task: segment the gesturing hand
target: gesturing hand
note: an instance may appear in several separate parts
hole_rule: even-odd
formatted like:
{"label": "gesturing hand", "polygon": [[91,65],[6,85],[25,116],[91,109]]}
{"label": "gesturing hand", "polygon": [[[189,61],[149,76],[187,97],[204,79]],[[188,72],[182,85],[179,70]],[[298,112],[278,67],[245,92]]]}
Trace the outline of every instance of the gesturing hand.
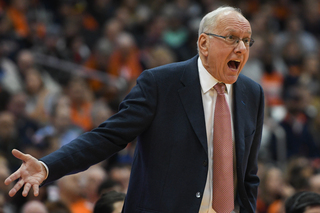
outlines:
{"label": "gesturing hand", "polygon": [[12,153],[16,158],[17,158],[23,161],[23,162],[19,169],[12,174],[6,179],[4,183],[7,185],[20,178],[20,179],[15,185],[9,192],[9,196],[13,197],[20,189],[24,184],[24,188],[22,194],[25,198],[28,194],[32,186],[34,192],[34,196],[38,196],[39,194],[39,185],[44,181],[46,177],[46,173],[47,173],[45,168],[37,159],[32,156],[28,154],[25,154],[13,148]]}

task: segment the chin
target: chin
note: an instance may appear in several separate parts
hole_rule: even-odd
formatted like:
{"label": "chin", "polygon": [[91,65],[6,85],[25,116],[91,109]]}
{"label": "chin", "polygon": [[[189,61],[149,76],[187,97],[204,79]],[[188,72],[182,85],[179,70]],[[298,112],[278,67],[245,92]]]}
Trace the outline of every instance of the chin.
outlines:
{"label": "chin", "polygon": [[226,81],[222,81],[227,84],[232,84],[236,82],[238,78],[238,76],[233,76],[235,77],[230,77],[226,79],[224,80]]}

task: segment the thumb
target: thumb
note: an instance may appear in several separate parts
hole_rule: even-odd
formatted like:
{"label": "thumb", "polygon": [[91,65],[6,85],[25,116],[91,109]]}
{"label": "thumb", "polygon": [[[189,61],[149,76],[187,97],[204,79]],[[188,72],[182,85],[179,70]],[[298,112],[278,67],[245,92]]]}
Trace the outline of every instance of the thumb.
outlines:
{"label": "thumb", "polygon": [[16,149],[13,149],[12,152],[13,155],[17,158],[23,161],[26,161],[28,159],[27,155],[23,153]]}

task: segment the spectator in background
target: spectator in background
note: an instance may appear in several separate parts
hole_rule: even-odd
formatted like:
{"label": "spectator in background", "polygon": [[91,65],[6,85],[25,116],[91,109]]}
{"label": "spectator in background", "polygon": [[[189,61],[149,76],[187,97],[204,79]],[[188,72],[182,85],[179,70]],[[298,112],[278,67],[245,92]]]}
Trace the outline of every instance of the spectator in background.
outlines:
{"label": "spectator in background", "polygon": [[190,57],[187,46],[187,42],[189,38],[189,32],[186,28],[184,24],[184,13],[186,13],[179,10],[177,11],[174,5],[168,5],[164,10],[165,16],[168,20],[167,21],[168,26],[164,31],[162,35],[163,36],[162,38],[165,43],[166,44],[174,51],[176,56],[179,61],[184,60]]}
{"label": "spectator in background", "polygon": [[73,124],[78,126],[82,128],[84,131],[88,131],[92,129],[93,125],[92,122],[91,113],[93,101],[92,100],[93,97],[91,92],[89,89],[87,84],[83,78],[77,77],[73,77],[68,84],[67,90],[67,94],[70,99],[71,109],[71,120]]}
{"label": "spectator in background", "polygon": [[296,14],[292,14],[291,16],[287,18],[285,22],[286,28],[284,31],[280,31],[276,36],[274,42],[274,52],[275,54],[283,52],[286,45],[294,39],[297,45],[300,46],[300,50],[299,48],[300,53],[316,52],[318,50],[318,46],[319,42],[316,40],[315,36],[310,33],[305,31],[303,25],[302,20],[297,17]]}
{"label": "spectator in background", "polygon": [[277,167],[273,166],[267,167],[261,178],[261,182],[259,190],[259,194],[257,202],[257,212],[260,213],[266,213],[270,211],[270,210],[274,208],[278,209],[281,205],[284,199],[294,193],[294,189],[287,183],[286,183],[283,172]]}
{"label": "spectator in background", "polygon": [[5,184],[1,184],[1,183],[10,172],[9,165],[9,163],[7,159],[4,155],[0,154],[0,213],[13,213],[17,211],[17,207],[12,204],[12,199],[11,199],[7,196],[6,195],[10,189],[8,188],[11,186],[6,186]]}
{"label": "spectator in background", "polygon": [[97,23],[98,29],[101,29],[106,22],[107,21],[113,17],[115,12],[116,7],[115,9],[114,1],[110,0],[95,0],[87,2],[88,4],[87,10],[89,15],[93,18],[96,23]]}
{"label": "spectator in background", "polygon": [[84,199],[82,195],[82,191],[81,186],[80,179],[82,175],[80,172],[79,174],[75,174],[64,177],[57,181],[57,183],[59,194],[59,200],[60,200],[65,204],[66,204],[71,211],[73,213],[82,213],[83,208],[85,212],[91,212],[87,210],[83,206]]}
{"label": "spectator in background", "polygon": [[49,121],[49,116],[50,112],[49,112],[52,101],[55,94],[45,87],[44,83],[42,80],[40,72],[36,69],[34,68],[30,68],[26,70],[25,75],[25,89],[27,93],[28,97],[27,99],[26,110],[28,117],[35,120],[42,125],[46,125]]}
{"label": "spectator in background", "polygon": [[152,47],[151,47],[148,53],[148,60],[146,64],[145,64],[148,69],[167,64],[172,63],[175,61],[176,61],[176,57],[173,51],[169,50],[171,49],[167,47],[164,45],[156,45]]}
{"label": "spectator in background", "polygon": [[30,34],[30,28],[27,17],[27,11],[29,6],[29,2],[26,0],[12,0],[10,6],[7,11],[7,13],[9,17],[13,24],[14,29],[18,36],[24,40],[27,45]]}
{"label": "spectator in background", "polygon": [[299,78],[302,72],[303,54],[307,54],[301,51],[302,46],[298,43],[297,44],[297,39],[294,38],[287,42],[287,43],[284,47],[283,51],[282,52],[282,56],[281,56],[286,66],[286,74],[284,78],[283,87],[284,91],[288,90],[291,86],[296,86],[298,83]]}
{"label": "spectator in background", "polygon": [[34,120],[30,119],[27,115],[26,110],[27,96],[24,92],[20,92],[13,95],[12,96],[9,101],[8,106],[8,111],[10,111],[15,117],[15,121],[17,132],[18,137],[21,144],[21,148],[32,144],[32,138],[34,133],[38,130],[39,126],[39,124]]}
{"label": "spectator in background", "polygon": [[305,30],[315,36],[318,41],[320,37],[320,19],[318,7],[319,7],[319,2],[313,1],[303,1],[302,13],[303,18],[300,19],[303,21],[305,28]]}
{"label": "spectator in background", "polygon": [[315,173],[317,174],[312,175],[309,179],[310,190],[316,193],[320,194],[320,175],[319,173]]}
{"label": "spectator in background", "polygon": [[91,114],[92,119],[93,127],[94,128],[98,127],[102,122],[106,120],[114,114],[114,113],[111,108],[107,105],[105,101],[101,100],[99,101],[97,101],[93,104]]}
{"label": "spectator in background", "polygon": [[21,212],[22,213],[49,213],[45,205],[46,204],[41,203],[40,201],[32,200],[27,202],[23,205]]}
{"label": "spectator in background", "polygon": [[13,114],[7,111],[2,111],[4,112],[0,112],[0,151],[5,157],[8,161],[10,170],[12,171],[16,170],[21,162],[17,161],[16,159],[12,158],[11,152],[12,148],[16,147],[20,147],[20,149],[22,148],[18,137],[17,132],[15,121],[15,118]]}
{"label": "spectator in background", "polygon": [[[284,101],[287,112],[285,117],[280,123],[285,132],[286,142],[286,147],[287,159],[292,158],[290,157],[304,156],[308,158],[316,158],[320,157],[320,153],[319,149],[316,145],[311,131],[309,118],[305,115],[306,106],[309,106],[308,91],[304,87],[298,86],[294,86],[289,88],[284,93]],[[277,150],[277,141],[271,141],[271,148],[274,158],[276,158],[278,152],[282,152],[281,150]]]}
{"label": "spectator in background", "polygon": [[110,191],[102,195],[95,205],[93,213],[120,213],[122,209],[124,203],[125,195],[124,193],[114,191]]}
{"label": "spectator in background", "polygon": [[48,213],[72,213],[71,211],[66,204],[61,201],[50,201],[45,203],[47,210],[48,208]]}
{"label": "spectator in background", "polygon": [[128,83],[129,85],[133,84],[136,78],[140,75],[142,71],[142,67],[140,63],[140,52],[136,45],[135,41],[132,35],[127,33],[121,33],[117,38],[115,50],[111,55],[109,60],[109,64],[108,71],[110,74],[124,78]]}
{"label": "spectator in background", "polygon": [[84,197],[85,201],[84,199],[83,206],[85,207],[91,212],[93,211],[93,207],[100,197],[100,194],[98,193],[98,189],[102,182],[108,178],[107,174],[105,170],[99,165],[94,165],[84,172],[82,173],[81,177],[82,193]]}
{"label": "spectator in background", "polygon": [[49,136],[56,138],[58,140],[57,147],[58,148],[68,143],[75,138],[80,135],[83,131],[80,127],[73,124],[71,118],[71,107],[69,103],[64,103],[62,99],[67,98],[66,102],[70,101],[67,96],[59,96],[55,102],[52,107],[50,115],[50,122],[45,126],[36,131],[33,137],[34,143],[40,146],[45,146],[45,138]]}
{"label": "spectator in background", "polygon": [[122,23],[119,19],[115,18],[112,18],[106,22],[103,27],[103,30],[101,39],[103,39],[108,40],[112,45],[116,44],[117,40],[118,37],[120,33],[124,31],[124,27]]}
{"label": "spectator in background", "polygon": [[302,65],[301,74],[299,78],[299,83],[307,88],[313,96],[316,96],[320,94],[320,87],[319,83],[320,79],[320,64],[318,59],[319,55],[318,53],[308,53],[310,54],[306,54],[303,58]]}
{"label": "spectator in background", "polygon": [[[0,180],[3,180],[10,171],[9,166],[9,162],[7,158],[5,157],[3,153],[1,153],[0,156]],[[8,192],[9,188],[9,187],[4,184],[3,185],[0,181],[0,192],[4,192],[4,193]]]}
{"label": "spectator in background", "polygon": [[[35,68],[36,66],[35,58],[33,54],[30,50],[25,49],[18,52],[16,61],[17,61],[18,68],[20,76],[20,77],[19,81],[22,88],[25,83],[26,75],[27,71],[31,68]],[[61,86],[56,82],[52,78],[45,70],[39,70],[41,74],[41,76],[44,86],[52,92],[58,92],[61,90]]]}
{"label": "spectator in background", "polygon": [[320,195],[316,193],[312,192],[305,191],[303,192],[299,192],[287,199],[285,206],[285,213],[313,213],[320,212]]}
{"label": "spectator in background", "polygon": [[263,53],[262,54],[261,61],[263,64],[263,73],[261,77],[261,85],[263,88],[265,93],[266,103],[270,108],[281,105],[283,105],[282,97],[283,81],[283,76],[276,68],[274,63],[274,59],[270,49],[266,49],[268,50]]}
{"label": "spectator in background", "polygon": [[127,193],[129,182],[131,169],[131,165],[129,164],[118,164],[114,165],[108,170],[109,178],[121,184],[121,189],[120,191],[124,193]]}
{"label": "spectator in background", "polygon": [[[92,52],[88,59],[85,63],[85,67],[89,68],[89,72],[93,72],[92,75],[95,75],[96,72],[108,73],[108,67],[110,59],[110,55],[112,54],[113,48],[111,44],[108,40],[104,39],[99,39],[96,43]],[[106,95],[104,94],[108,92],[108,85],[102,84],[104,83],[94,78],[92,79],[88,79],[88,81],[90,88],[98,98],[99,97]]]}
{"label": "spectator in background", "polygon": [[[1,88],[3,88],[11,94],[18,92],[22,90],[21,85],[19,79],[19,73],[16,64],[10,59],[6,57],[5,52],[5,42],[0,40],[0,82]],[[0,27],[1,29],[1,24]]]}
{"label": "spectator in background", "polygon": [[314,169],[311,164],[311,160],[305,157],[296,157],[298,158],[293,158],[288,162],[286,170],[286,179],[287,183],[291,185],[295,190],[296,191],[303,191],[310,190],[309,180],[312,175],[313,175],[314,171]]}
{"label": "spectator in background", "polygon": [[3,54],[7,57],[12,60],[14,60],[15,56],[15,55],[19,49],[20,49],[22,44],[21,43],[18,35],[15,33],[12,22],[8,16],[5,12],[6,11],[1,10],[1,4],[0,6],[0,37]]}
{"label": "spectator in background", "polygon": [[105,179],[101,184],[100,184],[98,189],[98,193],[100,197],[107,192],[114,191],[121,192],[122,187],[120,183],[115,181],[110,178]]}

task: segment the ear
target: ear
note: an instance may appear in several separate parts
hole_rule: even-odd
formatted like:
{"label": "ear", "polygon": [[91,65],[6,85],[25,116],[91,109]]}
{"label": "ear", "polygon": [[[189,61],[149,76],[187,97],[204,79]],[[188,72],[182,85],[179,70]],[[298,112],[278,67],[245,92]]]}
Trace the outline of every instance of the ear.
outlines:
{"label": "ear", "polygon": [[198,41],[198,47],[199,53],[203,55],[204,56],[208,56],[209,44],[209,36],[208,36],[203,33],[199,36]]}

